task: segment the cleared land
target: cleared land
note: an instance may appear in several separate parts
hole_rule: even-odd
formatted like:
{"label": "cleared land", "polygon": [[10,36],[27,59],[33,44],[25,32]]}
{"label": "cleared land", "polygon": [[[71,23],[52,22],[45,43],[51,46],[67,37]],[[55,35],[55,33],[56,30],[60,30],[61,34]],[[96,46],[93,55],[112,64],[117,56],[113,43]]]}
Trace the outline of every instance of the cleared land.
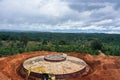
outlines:
{"label": "cleared land", "polygon": [[[101,53],[101,54],[97,56],[93,56],[88,54],[74,53],[67,53],[67,55],[72,56],[83,59],[88,64],[90,69],[89,72],[87,72],[82,75],[80,75],[74,78],[68,79],[65,80],[120,80],[120,56],[116,57],[118,56],[105,56],[105,55]],[[32,52],[19,54],[7,57],[1,57],[0,60],[0,80],[25,80],[25,78],[24,77],[20,75],[19,70],[23,61],[31,57],[44,55],[51,54],[55,54],[58,52],[50,52],[42,51],[40,52]]]}

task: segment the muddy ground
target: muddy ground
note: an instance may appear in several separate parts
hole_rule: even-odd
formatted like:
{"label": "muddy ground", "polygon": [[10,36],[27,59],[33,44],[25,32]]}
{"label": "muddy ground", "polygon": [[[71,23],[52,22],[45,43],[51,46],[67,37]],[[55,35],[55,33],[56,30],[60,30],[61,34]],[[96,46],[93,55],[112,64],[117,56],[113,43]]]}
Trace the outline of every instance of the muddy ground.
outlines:
{"label": "muddy ground", "polygon": [[[80,58],[84,60],[88,65],[88,70],[81,75],[78,76],[73,78],[65,79],[66,80],[120,80],[120,56],[116,57],[118,56],[107,56],[102,53],[100,55],[96,56],[90,55],[91,54],[75,53],[67,53],[68,55]],[[19,71],[22,63],[23,63],[23,61],[31,57],[37,56],[40,55],[55,54],[58,52],[51,52],[43,51],[39,51],[37,52],[27,52],[20,54],[15,55],[7,57],[1,57],[0,60],[0,80],[25,80],[25,78],[24,77],[20,75]]]}

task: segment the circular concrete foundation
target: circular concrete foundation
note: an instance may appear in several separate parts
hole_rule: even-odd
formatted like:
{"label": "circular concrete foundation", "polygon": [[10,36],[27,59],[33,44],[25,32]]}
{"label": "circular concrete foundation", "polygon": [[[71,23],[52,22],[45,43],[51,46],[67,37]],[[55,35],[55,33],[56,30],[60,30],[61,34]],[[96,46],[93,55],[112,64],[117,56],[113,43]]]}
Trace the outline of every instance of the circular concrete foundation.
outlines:
{"label": "circular concrete foundation", "polygon": [[53,74],[55,75],[57,79],[69,78],[74,77],[78,75],[83,73],[85,70],[87,65],[86,64],[83,60],[75,57],[69,56],[68,56],[65,54],[53,54],[55,55],[51,54],[53,55],[39,56],[31,58],[28,59],[23,62],[23,70],[26,74],[27,73],[29,69],[31,71],[30,76],[34,76],[35,77],[40,78],[43,73],[48,73]]}

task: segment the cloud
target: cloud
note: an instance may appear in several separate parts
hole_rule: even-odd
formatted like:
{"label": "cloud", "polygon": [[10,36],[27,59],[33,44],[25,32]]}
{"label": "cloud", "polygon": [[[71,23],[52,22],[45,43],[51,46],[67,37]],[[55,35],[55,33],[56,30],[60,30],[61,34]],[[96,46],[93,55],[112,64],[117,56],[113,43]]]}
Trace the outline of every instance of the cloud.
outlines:
{"label": "cloud", "polygon": [[108,19],[104,20],[98,21],[92,24],[98,25],[100,25],[109,24],[113,22],[113,20],[111,19]]}
{"label": "cloud", "polygon": [[3,0],[0,4],[0,12],[3,12],[1,13],[0,14],[0,15],[3,20],[4,22],[4,20],[10,22],[25,22],[23,21],[32,22],[45,22],[49,21],[47,22],[51,21],[56,22],[54,21],[58,19],[60,20],[64,20],[66,16],[67,17],[72,18],[72,14],[73,16],[78,14],[77,13],[77,12],[69,8],[68,4],[64,1],[58,0],[45,0],[47,1],[43,0],[35,0],[37,1],[31,0],[24,0],[26,1],[22,0]]}
{"label": "cloud", "polygon": [[0,3],[0,30],[4,30],[2,29],[9,30],[15,30],[34,31],[65,31],[70,32],[74,31],[79,32],[101,32],[105,33],[110,32],[120,32],[120,17],[119,12],[120,14],[120,9],[118,5],[119,1],[106,0],[102,1],[90,0],[92,1],[84,0],[1,0]]}
{"label": "cloud", "polygon": [[120,34],[120,32],[118,31],[107,31],[109,32],[105,32],[103,33],[112,34]]}

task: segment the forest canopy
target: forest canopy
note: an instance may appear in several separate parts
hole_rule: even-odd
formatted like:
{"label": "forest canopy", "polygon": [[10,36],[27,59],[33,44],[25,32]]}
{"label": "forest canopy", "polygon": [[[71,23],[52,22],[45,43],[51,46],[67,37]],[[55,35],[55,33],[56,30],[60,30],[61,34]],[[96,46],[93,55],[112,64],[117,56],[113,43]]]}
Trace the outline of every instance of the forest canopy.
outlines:
{"label": "forest canopy", "polygon": [[90,33],[92,34],[84,33],[56,33],[38,32],[0,32],[0,56],[7,56],[17,54],[24,52],[36,51],[40,51],[44,50],[49,51],[66,52],[74,52],[87,53],[95,55],[99,54],[99,49],[107,55],[111,55],[120,56],[120,35],[118,34],[106,34]]}

